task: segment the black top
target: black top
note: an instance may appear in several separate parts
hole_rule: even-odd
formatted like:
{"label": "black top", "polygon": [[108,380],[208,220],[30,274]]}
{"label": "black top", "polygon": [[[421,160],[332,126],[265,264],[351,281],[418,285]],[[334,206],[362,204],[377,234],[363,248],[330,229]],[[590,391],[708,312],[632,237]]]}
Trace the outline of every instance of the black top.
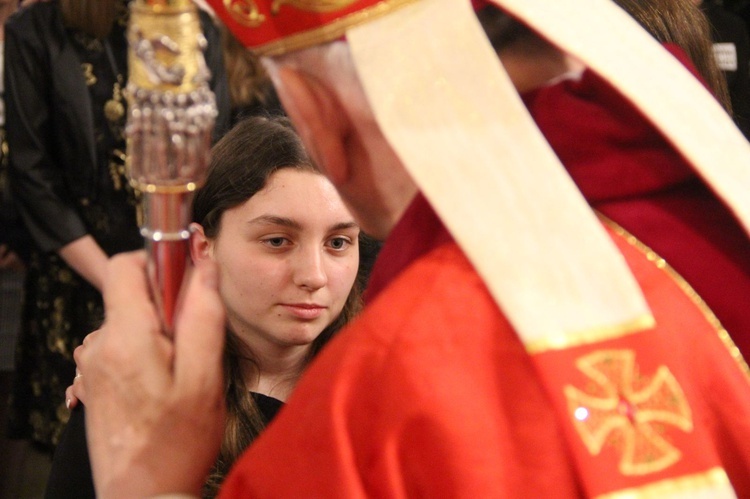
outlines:
{"label": "black top", "polygon": [[[45,499],[92,499],[96,498],[86,440],[85,419],[83,406],[79,404],[72,412],[68,423],[62,435],[60,443],[56,449],[45,493]],[[251,392],[266,425],[273,419],[284,404],[282,401],[262,394]]]}
{"label": "black top", "polygon": [[251,392],[251,394],[260,412],[264,422],[266,425],[270,423],[284,404],[282,401],[259,393]]}

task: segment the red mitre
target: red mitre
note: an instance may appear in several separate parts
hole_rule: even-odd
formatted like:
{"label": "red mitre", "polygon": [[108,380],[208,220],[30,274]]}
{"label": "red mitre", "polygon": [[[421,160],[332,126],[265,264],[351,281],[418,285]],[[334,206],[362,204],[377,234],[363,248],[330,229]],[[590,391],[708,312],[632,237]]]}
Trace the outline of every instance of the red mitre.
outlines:
{"label": "red mitre", "polygon": [[388,13],[415,0],[208,0],[208,2],[223,22],[243,45],[262,55],[277,55],[337,39],[343,36],[347,29]]}

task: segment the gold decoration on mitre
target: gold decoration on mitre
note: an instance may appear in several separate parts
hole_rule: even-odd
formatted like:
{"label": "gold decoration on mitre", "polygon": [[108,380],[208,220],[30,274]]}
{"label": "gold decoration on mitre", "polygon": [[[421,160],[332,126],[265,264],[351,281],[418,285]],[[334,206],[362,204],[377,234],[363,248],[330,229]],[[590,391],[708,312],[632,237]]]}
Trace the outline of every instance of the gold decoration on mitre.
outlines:
{"label": "gold decoration on mitre", "polygon": [[265,21],[266,16],[260,13],[257,3],[253,0],[223,0],[224,7],[231,17],[241,25],[254,28],[259,26]]}
{"label": "gold decoration on mitre", "polygon": [[300,10],[319,13],[330,12],[340,10],[354,3],[355,0],[273,0],[271,7],[271,11],[274,13],[278,13],[282,5],[286,4],[294,7]]}
{"label": "gold decoration on mitre", "polygon": [[207,0],[215,12],[243,45],[250,48],[259,55],[277,55],[333,40],[342,37],[349,28],[395,11],[403,6],[418,0]]}
{"label": "gold decoration on mitre", "polygon": [[[223,0],[224,7],[231,18],[243,26],[251,28],[256,28],[266,21],[268,15],[261,13],[257,0]],[[275,15],[279,14],[282,5],[288,5],[302,11],[317,13],[333,12],[346,8],[357,0],[273,0],[270,6],[270,14]]]}

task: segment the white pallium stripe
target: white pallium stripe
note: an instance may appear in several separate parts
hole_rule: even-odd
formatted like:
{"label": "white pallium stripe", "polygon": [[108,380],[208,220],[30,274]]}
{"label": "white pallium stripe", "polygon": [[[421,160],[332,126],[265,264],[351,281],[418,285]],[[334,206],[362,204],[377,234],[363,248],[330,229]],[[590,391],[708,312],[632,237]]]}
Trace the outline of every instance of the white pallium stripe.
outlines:
{"label": "white pallium stripe", "polygon": [[347,38],[363,85],[383,132],[487,284],[491,292],[526,344],[565,344],[570,336],[600,330],[630,332],[649,323],[650,311],[625,262],[534,123],[494,53],[467,2],[460,0],[424,0],[347,32]]}

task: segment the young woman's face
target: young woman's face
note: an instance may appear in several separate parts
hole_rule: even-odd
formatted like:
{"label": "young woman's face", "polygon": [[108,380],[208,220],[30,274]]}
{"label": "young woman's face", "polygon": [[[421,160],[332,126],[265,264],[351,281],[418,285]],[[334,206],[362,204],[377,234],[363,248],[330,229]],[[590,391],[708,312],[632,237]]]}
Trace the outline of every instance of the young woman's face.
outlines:
{"label": "young woman's face", "polygon": [[218,264],[220,271],[220,291],[226,306],[229,324],[233,332],[257,352],[309,345],[341,312],[356,278],[359,260],[358,237],[359,229],[332,184],[320,174],[286,168],[278,171],[269,178],[266,186],[242,205],[226,211],[222,216],[220,230],[215,240],[209,242],[209,254]]}

